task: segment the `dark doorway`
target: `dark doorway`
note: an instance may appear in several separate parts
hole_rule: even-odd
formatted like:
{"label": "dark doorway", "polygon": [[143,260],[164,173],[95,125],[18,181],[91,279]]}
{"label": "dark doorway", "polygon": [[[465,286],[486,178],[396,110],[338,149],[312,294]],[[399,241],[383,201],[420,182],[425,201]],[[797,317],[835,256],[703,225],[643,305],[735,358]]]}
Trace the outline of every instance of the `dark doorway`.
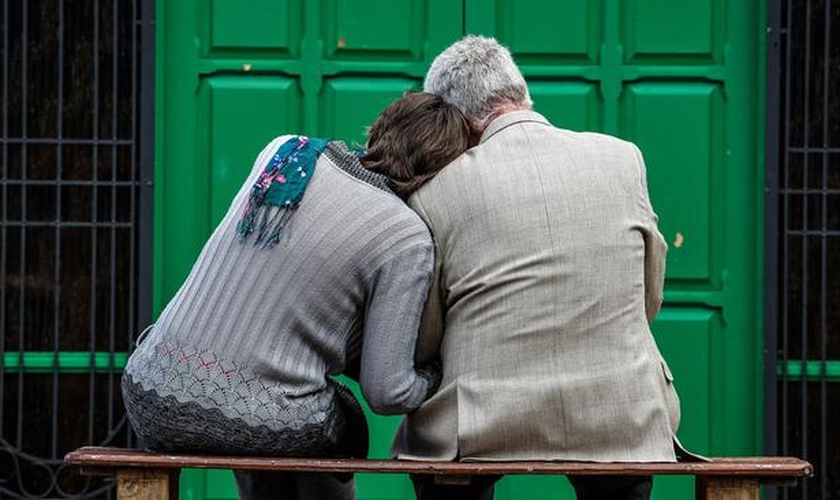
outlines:
{"label": "dark doorway", "polygon": [[772,492],[782,498],[811,499],[840,499],[840,310],[840,0],[770,0],[768,12],[768,66],[766,231],[765,358],[766,373],[765,444],[767,453],[799,456],[813,462],[816,475],[793,488]]}
{"label": "dark doorway", "polygon": [[150,318],[152,221],[154,53],[153,3],[134,0],[0,0],[0,110],[2,122],[0,141],[0,411],[0,498],[111,497],[114,490],[109,482],[84,478],[61,464],[65,453],[84,444],[132,445],[132,439],[124,415],[119,386],[120,371],[135,336]]}

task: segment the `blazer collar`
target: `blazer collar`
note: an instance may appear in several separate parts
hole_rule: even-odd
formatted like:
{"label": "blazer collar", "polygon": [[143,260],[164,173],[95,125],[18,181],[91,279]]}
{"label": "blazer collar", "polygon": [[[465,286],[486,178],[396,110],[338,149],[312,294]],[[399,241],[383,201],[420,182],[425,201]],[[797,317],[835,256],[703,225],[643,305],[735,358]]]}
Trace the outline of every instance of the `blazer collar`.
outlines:
{"label": "blazer collar", "polygon": [[529,110],[522,110],[520,111],[514,111],[503,114],[491,122],[484,131],[479,142],[481,144],[500,131],[512,125],[525,122],[533,122],[540,123],[551,126],[549,121],[539,113]]}

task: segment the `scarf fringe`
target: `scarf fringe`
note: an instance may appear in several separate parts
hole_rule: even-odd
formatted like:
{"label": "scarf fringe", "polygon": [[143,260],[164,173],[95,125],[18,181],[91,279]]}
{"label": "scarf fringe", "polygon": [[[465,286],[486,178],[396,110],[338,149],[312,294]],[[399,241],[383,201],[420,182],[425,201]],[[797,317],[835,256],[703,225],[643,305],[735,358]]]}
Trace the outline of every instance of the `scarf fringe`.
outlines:
{"label": "scarf fringe", "polygon": [[294,205],[280,208],[268,205],[253,207],[253,210],[248,210],[245,217],[239,222],[237,229],[238,239],[242,243],[250,234],[255,233],[254,246],[260,246],[263,248],[272,248],[280,241],[285,227],[298,207],[298,203]]}

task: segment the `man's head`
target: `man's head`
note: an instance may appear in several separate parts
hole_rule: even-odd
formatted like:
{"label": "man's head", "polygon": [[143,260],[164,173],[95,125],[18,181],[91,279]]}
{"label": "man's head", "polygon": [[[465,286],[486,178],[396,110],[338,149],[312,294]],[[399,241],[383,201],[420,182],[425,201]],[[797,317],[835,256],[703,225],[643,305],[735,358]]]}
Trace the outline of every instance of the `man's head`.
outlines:
{"label": "man's head", "polygon": [[466,119],[456,107],[445,102],[440,96],[416,91],[406,95],[386,108],[371,127],[368,133],[367,152],[360,160],[367,169],[389,176],[394,191],[405,199],[468,148],[470,132]]}
{"label": "man's head", "polygon": [[507,48],[498,43],[495,39],[470,35],[451,45],[435,58],[425,78],[424,91],[441,96],[445,101],[458,107],[466,116],[475,132],[482,132],[493,118],[508,111],[531,109],[532,104],[527,85]]}

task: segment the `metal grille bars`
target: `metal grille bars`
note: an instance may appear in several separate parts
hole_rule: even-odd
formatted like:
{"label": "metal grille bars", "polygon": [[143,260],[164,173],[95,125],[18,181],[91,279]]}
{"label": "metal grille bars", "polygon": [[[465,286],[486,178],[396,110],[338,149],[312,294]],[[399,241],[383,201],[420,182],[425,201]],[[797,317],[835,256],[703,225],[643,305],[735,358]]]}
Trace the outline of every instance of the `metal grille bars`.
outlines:
{"label": "metal grille bars", "polygon": [[153,54],[153,3],[134,0],[0,0],[0,93],[2,128],[0,132],[0,417],[0,498],[92,497],[111,496],[111,485],[80,477],[62,465],[63,454],[84,443],[131,444],[120,398],[119,374],[135,332],[150,320]]}

